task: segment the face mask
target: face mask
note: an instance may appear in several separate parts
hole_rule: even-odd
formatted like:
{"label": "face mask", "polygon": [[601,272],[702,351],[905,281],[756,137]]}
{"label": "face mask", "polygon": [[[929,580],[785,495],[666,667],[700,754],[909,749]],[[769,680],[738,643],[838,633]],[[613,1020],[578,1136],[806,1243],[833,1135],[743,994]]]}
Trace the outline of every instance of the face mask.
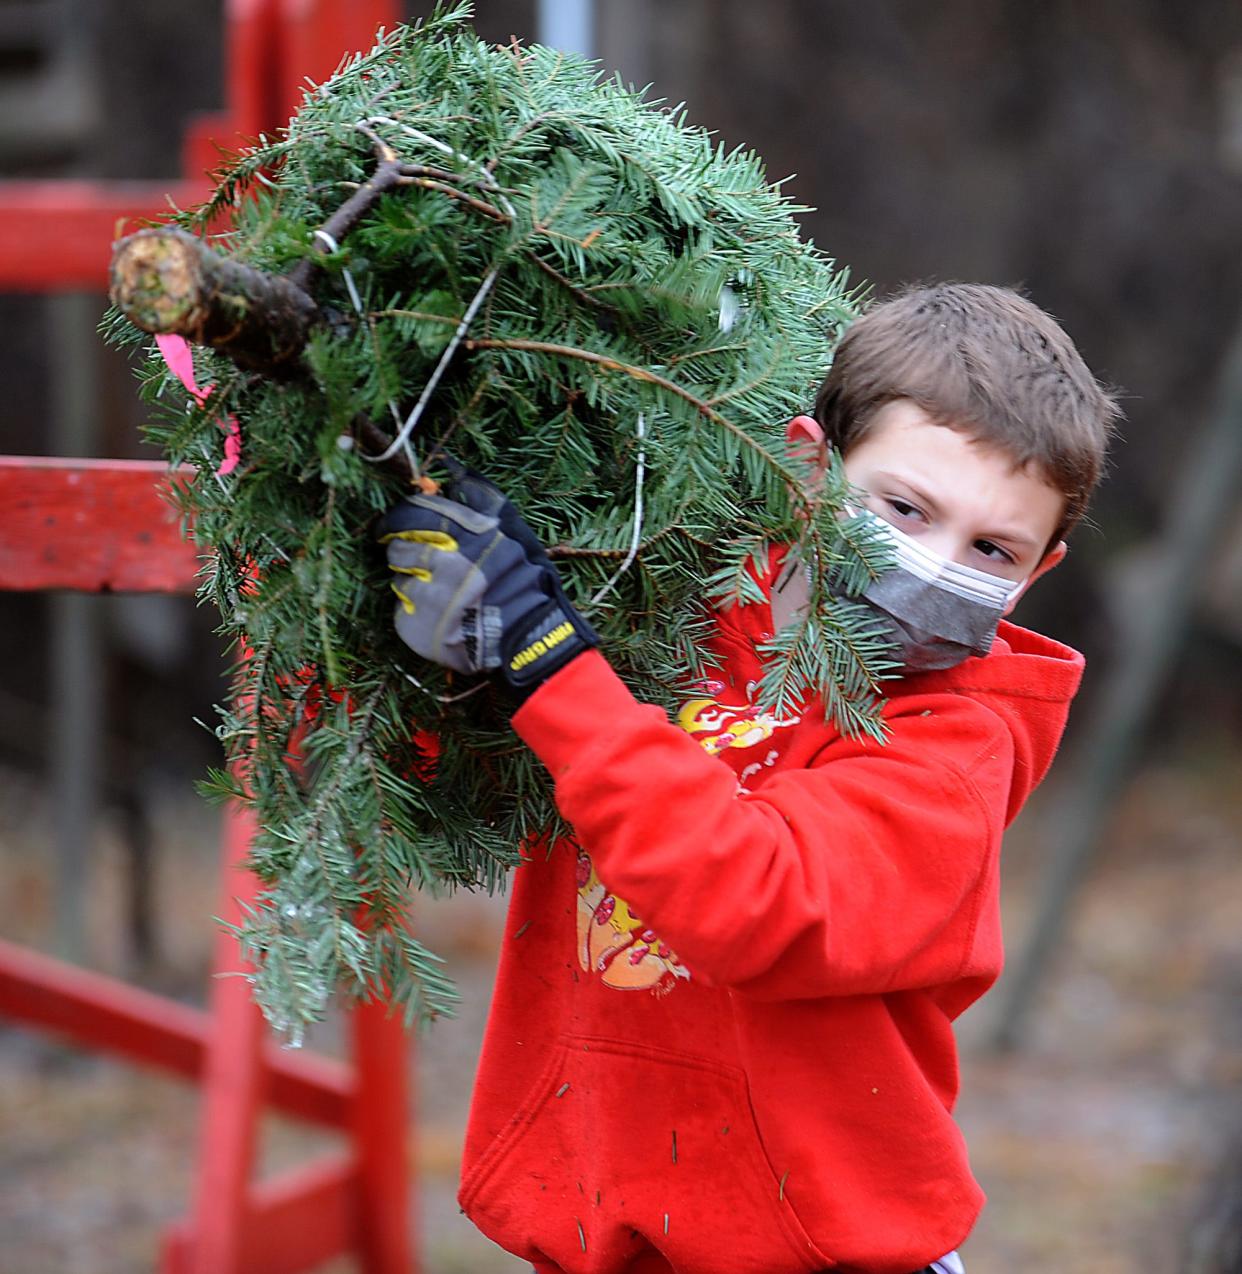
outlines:
{"label": "face mask", "polygon": [[1017,597],[1027,580],[1014,582],[946,560],[866,509],[860,515],[889,540],[894,551],[894,565],[870,584],[858,600],[884,619],[897,649],[893,657],[901,665],[900,674],[951,668],[971,656],[988,654],[1000,620],[1009,603]]}

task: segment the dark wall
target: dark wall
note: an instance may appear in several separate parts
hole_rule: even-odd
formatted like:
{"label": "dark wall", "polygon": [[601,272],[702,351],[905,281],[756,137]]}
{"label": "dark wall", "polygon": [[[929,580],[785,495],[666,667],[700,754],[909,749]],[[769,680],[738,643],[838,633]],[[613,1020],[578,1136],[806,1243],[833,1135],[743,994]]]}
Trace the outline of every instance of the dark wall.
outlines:
{"label": "dark wall", "polygon": [[819,208],[804,221],[811,236],[883,291],[911,279],[958,277],[1021,283],[1066,323],[1095,368],[1125,391],[1131,420],[1113,488],[1144,505],[1136,518],[1149,524],[1162,498],[1170,430],[1155,423],[1175,419],[1178,441],[1205,405],[1204,391],[1239,312],[1242,139],[1238,132],[1242,7],[1222,0],[1011,3],[898,0],[860,5],[839,1],[771,0],[760,7],[735,0],[688,1],[675,6],[651,5],[651,76],[690,100],[692,117],[759,149],[774,176],[797,172],[788,190]]}
{"label": "dark wall", "polygon": [[[761,5],[739,0],[602,0],[603,30],[627,79],[653,83],[655,95],[688,102],[691,119],[715,129],[726,144],[748,143],[766,158],[770,177],[794,175],[785,189],[817,210],[803,218],[807,234],[882,294],[908,281],[957,278],[1018,285],[1061,319],[1098,375],[1120,389],[1127,417],[1094,512],[1098,528],[1079,531],[1066,564],[1023,602],[1022,618],[1086,649],[1098,673],[1125,634],[1126,616],[1108,605],[1120,566],[1134,546],[1162,533],[1170,512],[1172,480],[1203,425],[1222,353],[1242,315],[1242,7],[1224,0],[1052,0],[1034,5],[1021,0],[871,0],[767,0]],[[1242,614],[1202,616],[1164,713],[1188,721],[1206,718],[1234,731],[1242,713],[1237,667]]]}

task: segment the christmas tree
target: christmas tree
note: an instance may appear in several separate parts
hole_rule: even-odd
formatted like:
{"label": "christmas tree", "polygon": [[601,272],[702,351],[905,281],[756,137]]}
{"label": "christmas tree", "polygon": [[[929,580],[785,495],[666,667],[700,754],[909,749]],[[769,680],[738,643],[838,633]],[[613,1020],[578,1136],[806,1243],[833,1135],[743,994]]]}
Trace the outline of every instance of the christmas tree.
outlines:
{"label": "christmas tree", "polygon": [[[842,511],[848,490],[839,469],[810,491],[807,465],[784,450],[783,425],[806,406],[859,299],[845,273],[797,234],[796,212],[751,152],[724,149],[682,117],[554,49],[483,44],[459,4],[391,34],[308,93],[283,137],[261,140],[227,167],[209,204],[118,245],[113,291],[126,317],[148,331],[181,332],[197,343],[198,377],[215,385],[205,400],[189,400],[154,355],[142,374],[155,417],[148,430],[173,462],[199,470],[177,496],[207,556],[202,582],[238,652],[235,688],[217,727],[229,761],[207,787],[255,806],[261,828],[251,859],[266,888],[241,933],[259,1001],[275,1026],[295,1033],[322,1014],[334,987],[388,997],[413,1020],[449,1007],[453,987],[408,920],[411,888],[498,887],[521,852],[550,852],[563,828],[544,771],[508,729],[509,709],[488,681],[464,681],[416,659],[391,632],[392,599],[373,523],[414,482],[433,489],[444,449],[487,475],[516,502],[562,574],[570,597],[599,630],[605,653],[639,698],[672,706],[702,672],[709,610],[758,597],[752,569],[773,543],[794,545],[808,568],[810,606],[768,647],[760,703],[778,712],[815,693],[844,730],[878,735],[876,682],[885,648],[850,595],[875,576],[885,550]],[[240,463],[221,466],[229,415],[240,422]],[[111,326],[118,339],[142,339],[118,312]]]}

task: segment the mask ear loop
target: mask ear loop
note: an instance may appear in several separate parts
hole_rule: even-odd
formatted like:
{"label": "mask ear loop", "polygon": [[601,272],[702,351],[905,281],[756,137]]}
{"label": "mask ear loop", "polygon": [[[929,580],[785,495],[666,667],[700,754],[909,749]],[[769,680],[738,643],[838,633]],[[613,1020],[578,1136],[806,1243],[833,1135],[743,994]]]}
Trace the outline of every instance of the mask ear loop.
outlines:
{"label": "mask ear loop", "polygon": [[1029,575],[1018,581],[1012,581],[990,573],[949,561],[942,573],[941,581],[960,595],[979,602],[1003,608],[1011,603],[1025,586],[1029,579]]}
{"label": "mask ear loop", "polygon": [[1029,582],[1031,577],[1028,573],[1022,580],[1015,582],[1005,595],[1004,606],[1007,607],[1013,604],[1019,597]]}

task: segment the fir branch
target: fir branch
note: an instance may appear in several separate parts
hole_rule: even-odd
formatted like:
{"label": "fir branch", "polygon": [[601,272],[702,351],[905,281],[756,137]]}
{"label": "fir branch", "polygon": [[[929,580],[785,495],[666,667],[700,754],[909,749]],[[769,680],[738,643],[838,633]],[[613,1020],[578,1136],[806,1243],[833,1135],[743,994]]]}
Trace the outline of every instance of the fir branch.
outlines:
{"label": "fir branch", "polygon": [[636,380],[652,384],[692,405],[701,415],[728,432],[763,460],[777,476],[787,483],[792,497],[798,503],[810,508],[811,500],[804,492],[798,477],[771,453],[763,444],[713,408],[710,403],[673,381],[650,370],[594,351],[556,343],[518,338],[505,339],[473,338],[465,342],[467,348],[527,351],[580,360],[622,373]]}
{"label": "fir branch", "polygon": [[400,308],[389,308],[369,311],[368,317],[374,319],[401,317],[444,324],[456,329],[461,319],[450,315],[439,314],[423,310]]}
{"label": "fir branch", "polygon": [[315,596],[315,606],[317,615],[324,669],[329,683],[335,685],[341,680],[340,669],[331,635],[331,628],[328,611],[329,600],[332,592],[332,568],[331,539],[336,506],[336,488],[329,488],[326,509],[322,522],[326,539],[319,549],[318,585]]}
{"label": "fir branch", "polygon": [[535,130],[544,127],[551,122],[573,124],[573,117],[560,110],[549,110],[539,112],[526,121],[497,147],[491,159],[486,162],[484,166],[489,173],[494,173],[498,164],[515,148],[522,139]]}
{"label": "fir branch", "polygon": [[422,176],[415,166],[409,166],[409,172],[403,171],[398,180],[399,185],[415,186],[445,194],[452,199],[490,219],[502,224],[509,224],[512,218],[495,206],[465,192],[444,179]]}
{"label": "fir branch", "polygon": [[580,287],[533,251],[528,249],[524,254],[531,262],[581,302],[593,308],[616,314],[615,309],[591,294],[588,290]]}
{"label": "fir branch", "polygon": [[[793,204],[766,183],[755,155],[720,150],[709,135],[577,60],[543,48],[499,50],[475,39],[460,7],[441,7],[422,28],[400,28],[307,95],[284,138],[260,140],[224,173],[210,207],[233,222],[213,243],[239,265],[304,285],[321,319],[281,383],[236,372],[221,354],[196,352],[198,379],[215,385],[209,410],[194,409],[157,363],[145,372],[151,439],[200,473],[177,497],[200,542],[216,554],[202,591],[220,606],[223,632],[255,651],[221,714],[220,733],[264,829],[253,852],[269,889],[243,936],[259,967],[254,993],[274,1021],[292,1029],[321,1014],[332,985],[388,998],[409,1016],[435,1015],[451,998],[436,959],[415,943],[400,915],[406,888],[499,887],[521,844],[545,846],[564,834],[546,772],[513,738],[489,682],[466,682],[412,657],[394,636],[383,558],[370,540],[375,519],[409,488],[409,466],[366,463],[394,447],[384,422],[408,422],[420,402],[419,451],[446,445],[516,498],[574,598],[585,604],[634,555],[594,618],[611,661],[638,696],[671,707],[705,665],[712,580],[744,602],[760,595],[754,563],[770,542],[795,544],[810,567],[813,616],[800,636],[763,653],[766,675],[781,697],[814,692],[847,730],[875,723],[875,650],[857,610],[828,604],[827,579],[854,587],[882,566],[880,551],[839,516],[849,492],[835,472],[816,494],[802,490],[805,468],[781,452],[780,425],[802,409],[861,293],[821,253],[798,240]],[[217,476],[221,413],[242,422],[244,464],[230,477]],[[445,353],[472,299],[486,292],[471,331],[447,363]],[[632,422],[645,412],[642,522],[636,517],[639,457]],[[738,305],[731,335],[719,331],[723,287]],[[177,220],[204,230],[203,212]]]}
{"label": "fir branch", "polygon": [[306,829],[306,841],[315,848],[320,848],[317,836],[333,802],[339,795],[342,787],[347,781],[354,762],[362,755],[370,740],[370,727],[381,699],[387,693],[388,683],[386,679],[382,679],[365,704],[360,715],[351,721],[351,735],[344,753],[336,767],[332,780],[321,790],[316,791],[314,802],[309,811],[309,819]]}
{"label": "fir branch", "polygon": [[[313,250],[322,255],[331,251],[330,243],[341,243],[383,194],[395,188],[406,179],[403,165],[394,157],[382,159],[371,178],[356,190],[328,219],[320,229],[330,242],[320,239],[313,243]],[[308,291],[321,264],[315,257],[307,257],[292,268],[287,277],[290,282],[304,291]]]}
{"label": "fir branch", "polygon": [[590,559],[616,560],[626,557],[627,549],[616,549],[581,547],[562,544],[548,546],[546,552],[550,559],[557,560]]}

